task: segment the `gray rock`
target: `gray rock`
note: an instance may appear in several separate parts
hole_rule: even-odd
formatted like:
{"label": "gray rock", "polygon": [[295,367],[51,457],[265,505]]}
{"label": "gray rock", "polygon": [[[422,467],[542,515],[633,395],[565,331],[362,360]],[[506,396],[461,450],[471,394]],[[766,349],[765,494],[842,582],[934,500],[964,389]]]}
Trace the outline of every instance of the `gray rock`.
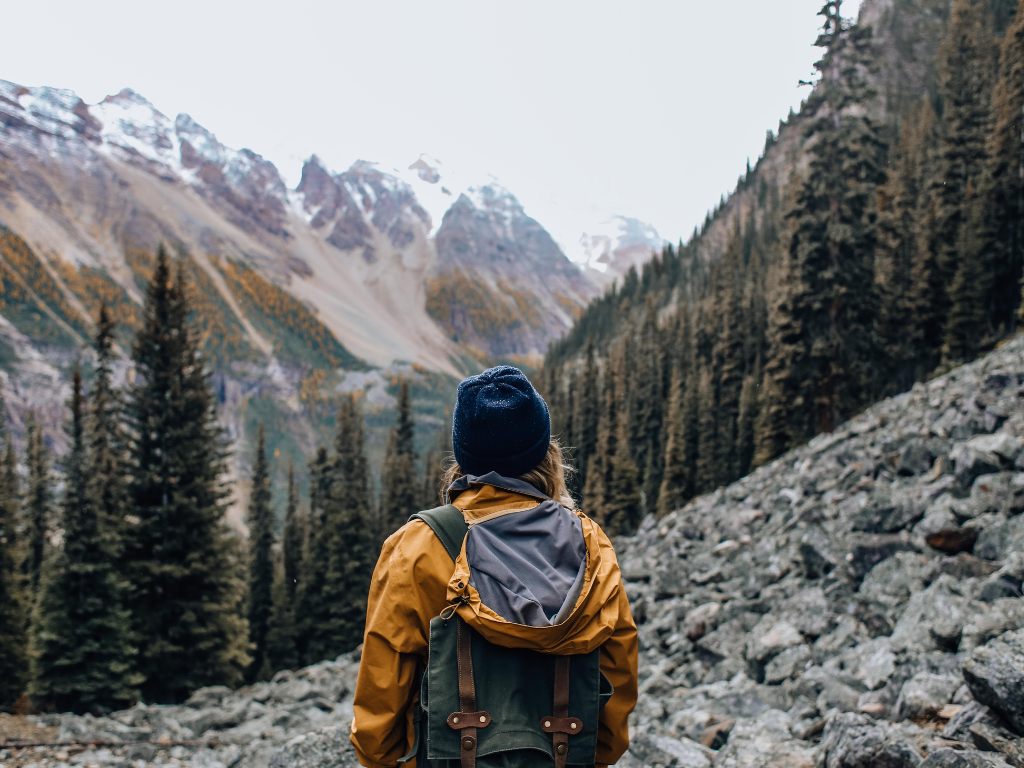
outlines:
{"label": "gray rock", "polygon": [[642,729],[632,738],[628,752],[616,765],[658,768],[710,768],[714,752],[687,738],[677,738],[661,733],[653,732],[649,729]]}
{"label": "gray rock", "polygon": [[1024,739],[1017,738],[1004,729],[983,723],[978,723],[971,726],[970,731],[975,745],[981,750],[1001,753],[1008,762],[1015,766],[1024,766]]}
{"label": "gray rock", "polygon": [[975,616],[963,628],[960,651],[969,652],[1005,632],[1024,628],[1024,599],[1016,598],[1003,598],[996,600]]}
{"label": "gray rock", "polygon": [[952,739],[966,743],[971,743],[972,739],[970,728],[975,724],[980,723],[998,727],[1002,727],[1002,722],[998,715],[984,705],[976,701],[971,701],[947,723],[943,731],[944,735]]}
{"label": "gray rock", "polygon": [[791,678],[803,671],[812,657],[810,649],[807,645],[801,644],[787,649],[771,660],[765,668],[765,682],[771,685],[779,684],[786,680]]}
{"label": "gray rock", "polygon": [[1002,462],[996,454],[971,445],[972,441],[954,449],[951,456],[955,464],[955,473],[958,480],[964,488],[969,488],[977,477],[998,472],[1002,469]]}
{"label": "gray rock", "polygon": [[1019,552],[1024,551],[1024,515],[1018,515],[1007,520],[1000,521],[986,527],[982,530],[974,546],[974,554],[982,559],[1004,561],[1013,552]]}
{"label": "gray rock", "polygon": [[790,731],[791,722],[785,712],[770,710],[755,718],[738,720],[731,730],[727,744],[721,749],[715,761],[715,768],[811,768],[814,764],[815,749],[806,742],[794,737]]}
{"label": "gray rock", "polygon": [[270,768],[359,768],[360,764],[349,740],[350,728],[342,725],[336,725],[308,734],[303,735],[289,741],[270,761]]}
{"label": "gray rock", "polygon": [[949,702],[962,683],[960,678],[921,671],[905,683],[902,688],[894,710],[893,720],[898,722],[916,716],[934,716]]}
{"label": "gray rock", "polygon": [[862,715],[847,713],[838,715],[826,725],[823,734],[819,764],[825,768],[913,768],[921,764],[922,758],[917,749],[897,730],[883,723],[878,723]]}
{"label": "gray rock", "polygon": [[1001,598],[1020,598],[1024,592],[1024,552],[1014,551],[1009,554],[1005,563],[1001,569],[987,578],[976,591],[977,598],[985,602],[993,602]]}
{"label": "gray rock", "polygon": [[193,693],[185,703],[185,706],[192,708],[199,709],[214,707],[219,706],[224,698],[229,697],[232,693],[231,689],[225,686],[209,686],[198,690]]}
{"label": "gray rock", "polygon": [[910,650],[915,653],[933,650],[955,650],[959,642],[963,627],[973,615],[971,600],[962,594],[959,583],[945,573],[923,592],[912,595],[893,631],[891,638],[891,646],[894,651]]}
{"label": "gray rock", "polygon": [[999,714],[1016,733],[1024,736],[1024,629],[1005,633],[995,640],[975,649],[963,665],[964,678],[976,700],[986,705]]}
{"label": "gray rock", "polygon": [[973,750],[964,750],[960,751],[949,748],[944,748],[931,753],[925,761],[920,764],[921,768],[1008,768],[1009,764],[999,755]]}
{"label": "gray rock", "polygon": [[978,436],[968,441],[967,446],[979,451],[995,455],[1012,464],[1024,445],[1018,438],[1006,432],[999,432],[995,434]]}

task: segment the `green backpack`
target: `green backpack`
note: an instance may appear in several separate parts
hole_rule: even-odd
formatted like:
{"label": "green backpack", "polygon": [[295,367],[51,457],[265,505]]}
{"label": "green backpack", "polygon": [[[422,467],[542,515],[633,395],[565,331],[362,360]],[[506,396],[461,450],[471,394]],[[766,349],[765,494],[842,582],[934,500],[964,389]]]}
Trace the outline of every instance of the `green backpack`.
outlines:
{"label": "green backpack", "polygon": [[[600,648],[586,655],[556,656],[525,649],[506,648],[488,642],[449,610],[431,620],[428,663],[420,685],[420,706],[414,716],[415,742],[409,754],[399,761],[404,764],[416,758],[418,768],[535,768],[541,766],[594,765],[599,716],[613,689],[599,667]],[[459,509],[449,505],[413,515],[427,524],[444,545],[454,563],[469,529]]]}

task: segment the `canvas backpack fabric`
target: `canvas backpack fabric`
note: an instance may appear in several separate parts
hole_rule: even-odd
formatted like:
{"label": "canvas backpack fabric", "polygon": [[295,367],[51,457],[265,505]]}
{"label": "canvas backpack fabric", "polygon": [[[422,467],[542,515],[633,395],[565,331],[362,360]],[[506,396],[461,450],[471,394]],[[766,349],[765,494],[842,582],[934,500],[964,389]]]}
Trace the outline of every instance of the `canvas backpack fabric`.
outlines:
{"label": "canvas backpack fabric", "polygon": [[[527,649],[503,647],[486,641],[450,610],[431,620],[428,664],[421,677],[420,705],[414,714],[415,745],[401,762],[415,761],[425,768],[525,768],[529,766],[589,766],[594,764],[600,711],[612,693],[612,687],[600,670],[600,649],[580,656],[555,656]],[[412,516],[425,522],[439,539],[454,562],[458,557],[469,527],[458,508],[448,505]]]}

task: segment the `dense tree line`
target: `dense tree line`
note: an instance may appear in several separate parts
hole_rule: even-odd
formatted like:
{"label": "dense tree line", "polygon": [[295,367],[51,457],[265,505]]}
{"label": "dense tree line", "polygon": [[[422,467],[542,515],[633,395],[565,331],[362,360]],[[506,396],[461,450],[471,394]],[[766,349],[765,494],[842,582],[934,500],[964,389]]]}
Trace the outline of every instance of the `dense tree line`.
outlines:
{"label": "dense tree line", "polygon": [[[400,387],[398,419],[390,441],[381,501],[376,503],[366,458],[363,416],[356,396],[344,397],[337,412],[337,433],[331,450],[322,447],[311,461],[310,504],[303,509],[293,467],[289,466],[285,517],[281,535],[272,507],[274,492],[262,425],[258,429],[246,516],[247,540],[226,523],[228,445],[220,428],[206,360],[193,325],[185,258],[171,259],[162,246],[157,252],[131,357],[131,378],[123,388],[115,387],[116,327],[107,306],[101,306],[92,344],[93,375],[87,393],[76,363],[66,429],[71,450],[54,472],[41,425],[28,413],[24,457],[28,488],[19,488],[18,460],[10,431],[0,422],[5,448],[0,466],[0,706],[100,712],[141,702],[180,702],[198,687],[215,684],[235,686],[349,651],[361,642],[371,573],[382,541],[418,509],[440,473],[437,458],[427,457],[426,468],[436,478],[420,480],[413,475],[412,414],[407,382]],[[7,418],[1,396],[0,419]]]}
{"label": "dense tree line", "polygon": [[[586,509],[614,533],[632,532],[645,512],[664,512],[743,475],[817,433],[831,430],[867,405],[985,351],[1015,331],[1021,306],[1024,212],[1024,11],[1001,4],[954,0],[935,68],[937,91],[884,121],[875,118],[877,55],[870,30],[842,19],[838,0],[823,5],[818,82],[799,113],[791,116],[784,130],[798,132],[803,157],[782,189],[749,170],[739,185],[755,200],[744,216],[735,216],[721,257],[711,262],[700,258],[701,232],[677,248],[671,246],[590,305],[569,334],[549,349],[540,382],[552,406],[556,433],[570,446],[578,469],[575,489]],[[705,233],[724,205],[706,219]],[[766,152],[778,141],[770,133]]]}

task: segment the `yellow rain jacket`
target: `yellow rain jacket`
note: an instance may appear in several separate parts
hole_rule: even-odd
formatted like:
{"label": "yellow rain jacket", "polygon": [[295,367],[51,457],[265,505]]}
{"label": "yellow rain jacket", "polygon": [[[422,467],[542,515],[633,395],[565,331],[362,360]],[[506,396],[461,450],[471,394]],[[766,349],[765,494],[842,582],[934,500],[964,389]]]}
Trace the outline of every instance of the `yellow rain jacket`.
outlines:
{"label": "yellow rain jacket", "polygon": [[[386,540],[371,582],[363,649],[355,697],[351,741],[363,766],[370,768],[393,768],[410,749],[414,739],[412,720],[418,701],[418,679],[427,662],[430,621],[467,591],[459,583],[468,584],[468,602],[458,605],[458,615],[489,642],[506,647],[525,648],[560,655],[586,654],[600,647],[600,669],[615,688],[600,717],[596,761],[598,765],[614,764],[629,747],[628,718],[637,701],[638,639],[614,550],[600,526],[578,511],[587,552],[584,581],[574,607],[563,622],[545,627],[510,623],[481,602],[479,593],[471,584],[465,544],[454,568],[444,546],[427,524],[415,518]],[[528,510],[538,506],[537,497],[488,484],[477,484],[452,495],[451,503],[462,511],[467,524],[514,510]]]}

